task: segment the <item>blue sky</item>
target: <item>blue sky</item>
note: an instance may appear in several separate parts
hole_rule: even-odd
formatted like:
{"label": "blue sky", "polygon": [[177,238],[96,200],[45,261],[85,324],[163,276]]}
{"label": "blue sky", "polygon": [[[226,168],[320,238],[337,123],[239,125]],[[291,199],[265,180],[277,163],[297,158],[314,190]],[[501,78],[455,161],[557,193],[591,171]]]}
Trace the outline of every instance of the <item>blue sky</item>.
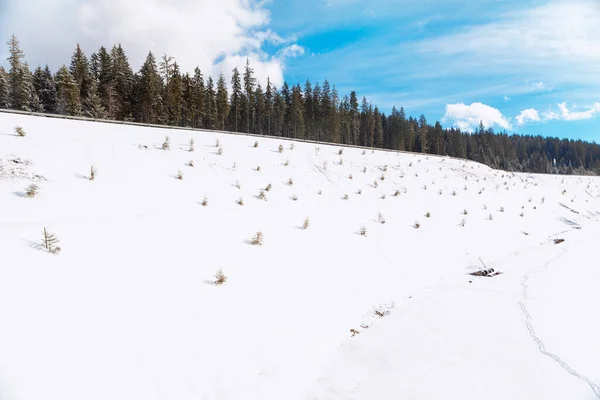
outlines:
{"label": "blue sky", "polygon": [[397,1],[309,0],[270,3],[271,28],[282,36],[295,35],[299,45],[305,48],[305,55],[286,62],[285,77],[290,82],[329,79],[343,92],[355,90],[388,112],[392,106],[404,106],[411,115],[425,114],[429,121],[444,120],[444,125],[455,125],[467,128],[481,119],[495,130],[576,138],[600,141],[600,60],[598,47],[593,44],[600,41],[600,2],[524,1],[481,0],[476,2],[447,0]]}
{"label": "blue sky", "polygon": [[[215,76],[222,71],[228,78],[234,66],[242,67],[248,56],[263,86],[267,76],[280,87],[284,79],[292,84],[310,79],[313,83],[327,79],[343,93],[355,90],[388,113],[393,106],[402,107],[417,118],[422,112],[430,122],[438,121],[469,130],[481,121],[497,130],[600,141],[600,1],[593,0],[204,0],[55,0],[0,0],[0,35],[8,39],[14,32],[19,38],[31,67],[48,63],[54,69],[67,62],[77,42],[89,54],[100,47],[122,42],[134,69],[139,68],[148,51],[175,56],[184,71],[191,71],[197,64],[207,74]],[[1,49],[0,60],[6,59],[6,49]]]}

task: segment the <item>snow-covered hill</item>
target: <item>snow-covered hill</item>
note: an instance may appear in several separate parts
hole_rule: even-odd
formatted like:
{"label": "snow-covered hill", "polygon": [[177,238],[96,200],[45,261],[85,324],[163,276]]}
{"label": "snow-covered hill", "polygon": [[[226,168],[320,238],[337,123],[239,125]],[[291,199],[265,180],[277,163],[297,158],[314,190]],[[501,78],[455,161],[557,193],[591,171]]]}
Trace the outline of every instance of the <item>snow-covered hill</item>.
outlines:
{"label": "snow-covered hill", "polygon": [[[0,400],[186,399],[600,399],[600,247],[599,178],[513,174],[454,159],[203,132],[178,131],[1,114],[0,119]],[[44,227],[60,240],[61,253],[51,254],[41,246]],[[501,274],[490,277],[471,276],[483,263]],[[228,278],[225,284],[214,285],[214,275],[220,268]],[[40,188],[36,197],[28,198],[25,189],[34,182]],[[249,243],[259,231],[265,236],[261,246]],[[26,137],[14,135],[16,125],[25,128]],[[170,150],[161,149],[166,136],[170,136]],[[88,180],[92,164],[97,171],[94,181]],[[193,137],[195,152],[188,151]]]}

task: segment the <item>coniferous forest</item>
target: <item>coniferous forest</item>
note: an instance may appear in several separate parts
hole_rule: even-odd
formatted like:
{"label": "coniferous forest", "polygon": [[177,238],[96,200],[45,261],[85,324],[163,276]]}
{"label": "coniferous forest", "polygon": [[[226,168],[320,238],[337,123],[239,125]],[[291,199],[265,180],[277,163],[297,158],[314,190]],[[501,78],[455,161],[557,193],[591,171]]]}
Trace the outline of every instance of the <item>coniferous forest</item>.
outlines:
{"label": "coniferous forest", "polygon": [[388,116],[364,98],[359,99],[357,93],[341,94],[326,80],[320,84],[307,81],[302,85],[285,83],[278,89],[268,80],[264,88],[256,79],[248,61],[242,72],[235,68],[229,83],[222,74],[217,77],[204,76],[198,67],[193,74],[182,73],[174,58],[166,55],[158,59],[150,52],[139,71],[134,72],[121,45],[100,49],[88,57],[77,44],[68,67],[64,65],[54,72],[47,66],[30,70],[17,38],[13,36],[9,41],[8,72],[0,65],[0,108],[87,117],[241,132],[450,156],[473,160],[508,171],[574,174],[600,174],[600,145],[583,141],[495,132],[481,124],[475,132],[463,132],[454,128],[444,128],[438,121],[431,125],[422,114],[418,119],[407,115],[403,108],[393,108]]}

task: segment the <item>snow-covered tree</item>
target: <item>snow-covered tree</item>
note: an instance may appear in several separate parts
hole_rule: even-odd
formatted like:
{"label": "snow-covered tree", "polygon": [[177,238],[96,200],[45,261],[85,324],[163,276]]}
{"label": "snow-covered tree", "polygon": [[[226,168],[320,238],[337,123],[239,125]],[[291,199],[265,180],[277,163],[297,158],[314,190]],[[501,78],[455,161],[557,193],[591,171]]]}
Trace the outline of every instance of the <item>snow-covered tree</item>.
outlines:
{"label": "snow-covered tree", "polygon": [[77,116],[81,115],[81,104],[79,98],[79,93],[78,86],[76,82],[66,66],[63,65],[56,73],[55,80],[57,91],[58,102],[57,105],[57,111],[62,114]]}

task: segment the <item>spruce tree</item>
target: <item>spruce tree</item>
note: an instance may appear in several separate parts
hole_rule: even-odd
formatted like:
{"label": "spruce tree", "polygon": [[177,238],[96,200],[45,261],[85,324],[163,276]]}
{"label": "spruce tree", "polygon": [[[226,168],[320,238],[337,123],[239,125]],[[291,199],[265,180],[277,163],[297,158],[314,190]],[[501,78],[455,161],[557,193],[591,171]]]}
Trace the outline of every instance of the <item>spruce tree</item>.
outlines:
{"label": "spruce tree", "polygon": [[1,65],[0,68],[0,108],[8,108],[9,106],[9,93],[8,80],[8,76],[3,67]]}
{"label": "spruce tree", "polygon": [[26,67],[26,65],[23,61],[24,55],[23,51],[20,49],[19,42],[15,35],[12,35],[11,39],[7,42],[9,46],[9,57],[7,58],[10,68],[8,74],[9,107],[16,110],[30,111],[30,104],[33,87],[30,77],[31,74]]}
{"label": "spruce tree", "polygon": [[379,148],[384,148],[384,133],[383,120],[385,117],[380,113],[378,108],[376,106],[374,109],[374,123],[375,127],[374,132],[375,133],[373,146]]}
{"label": "spruce tree", "polygon": [[215,92],[214,83],[213,79],[209,76],[207,80],[205,94],[206,101],[205,102],[205,108],[204,112],[205,118],[205,127],[209,129],[220,129],[224,130],[224,120],[220,120],[221,117],[219,113],[218,106],[218,93]]}
{"label": "spruce tree", "polygon": [[350,98],[349,122],[350,126],[351,143],[355,145],[358,144],[358,140],[360,131],[360,118],[358,108],[358,103],[357,96],[355,91],[351,91]]}
{"label": "spruce tree", "polygon": [[232,91],[230,99],[230,128],[235,132],[239,132],[239,124],[241,120],[242,112],[241,106],[242,106],[242,94],[241,78],[237,66],[233,70],[231,85],[231,91]]}
{"label": "spruce tree", "polygon": [[33,83],[35,91],[36,92],[44,112],[49,113],[57,113],[57,103],[58,101],[56,88],[53,77],[47,64],[44,69],[40,67],[37,68],[34,74]]}
{"label": "spruce tree", "polygon": [[265,120],[266,134],[271,136],[272,117],[273,113],[274,103],[273,89],[269,78],[267,78],[267,86],[265,92]]}
{"label": "spruce tree", "polygon": [[205,114],[205,101],[206,91],[205,87],[204,78],[200,69],[197,66],[194,71],[194,76],[192,82],[192,92],[193,100],[192,100],[194,112],[193,115],[194,127],[201,128],[205,126],[204,122]]}
{"label": "spruce tree", "polygon": [[100,97],[97,92],[97,84],[95,80],[92,80],[89,89],[89,93],[87,97],[84,102],[85,113],[88,117],[96,119],[106,119],[108,115],[103,105]]}
{"label": "spruce tree", "polygon": [[225,78],[221,72],[217,83],[216,102],[217,118],[219,126],[219,129],[224,130],[225,128],[225,122],[229,115],[230,109],[228,101],[228,94],[226,82]]}
{"label": "spruce tree", "polygon": [[303,108],[303,100],[300,85],[298,85],[293,87],[292,92],[292,96],[290,112],[290,119],[292,130],[292,135],[289,137],[300,138],[305,138],[305,124]]}
{"label": "spruce tree", "polygon": [[254,70],[250,66],[249,60],[247,57],[246,64],[243,78],[244,82],[244,92],[245,98],[244,105],[244,109],[246,124],[246,133],[250,133],[253,122],[254,117],[255,119],[253,103],[254,105],[254,89],[256,84],[256,80],[254,76]]}
{"label": "spruce tree", "polygon": [[79,93],[78,86],[65,64],[56,72],[55,80],[57,91],[57,112],[64,115],[81,116],[81,104],[79,98]]}
{"label": "spruce tree", "polygon": [[114,118],[116,114],[116,98],[115,83],[113,79],[113,63],[110,54],[105,47],[101,47],[98,52],[98,61],[96,66],[97,72],[98,89],[97,90],[98,94],[101,99],[103,107],[107,110],[108,115]]}
{"label": "spruce tree", "polygon": [[87,58],[81,49],[78,43],[72,56],[69,71],[70,71],[78,86],[79,92],[79,97],[83,103],[89,103],[89,98],[91,95],[92,76]]}
{"label": "spruce tree", "polygon": [[156,60],[151,51],[147,57],[139,72],[140,79],[139,90],[138,114],[141,122],[154,124],[160,121],[162,114],[162,82],[157,69]]}
{"label": "spruce tree", "polygon": [[175,61],[171,69],[171,74],[165,89],[165,106],[167,113],[167,118],[168,124],[177,126],[181,125],[183,103],[182,92],[182,79],[178,65]]}
{"label": "spruce tree", "polygon": [[114,46],[111,52],[112,67],[111,70],[111,80],[114,86],[114,104],[111,105],[113,117],[120,120],[130,119],[133,112],[133,106],[132,102],[133,92],[134,75],[124,50],[120,44],[118,46]]}
{"label": "spruce tree", "polygon": [[260,83],[258,83],[254,94],[254,107],[255,123],[253,129],[253,133],[257,134],[262,135],[264,131],[265,111],[266,110],[265,97]]}

